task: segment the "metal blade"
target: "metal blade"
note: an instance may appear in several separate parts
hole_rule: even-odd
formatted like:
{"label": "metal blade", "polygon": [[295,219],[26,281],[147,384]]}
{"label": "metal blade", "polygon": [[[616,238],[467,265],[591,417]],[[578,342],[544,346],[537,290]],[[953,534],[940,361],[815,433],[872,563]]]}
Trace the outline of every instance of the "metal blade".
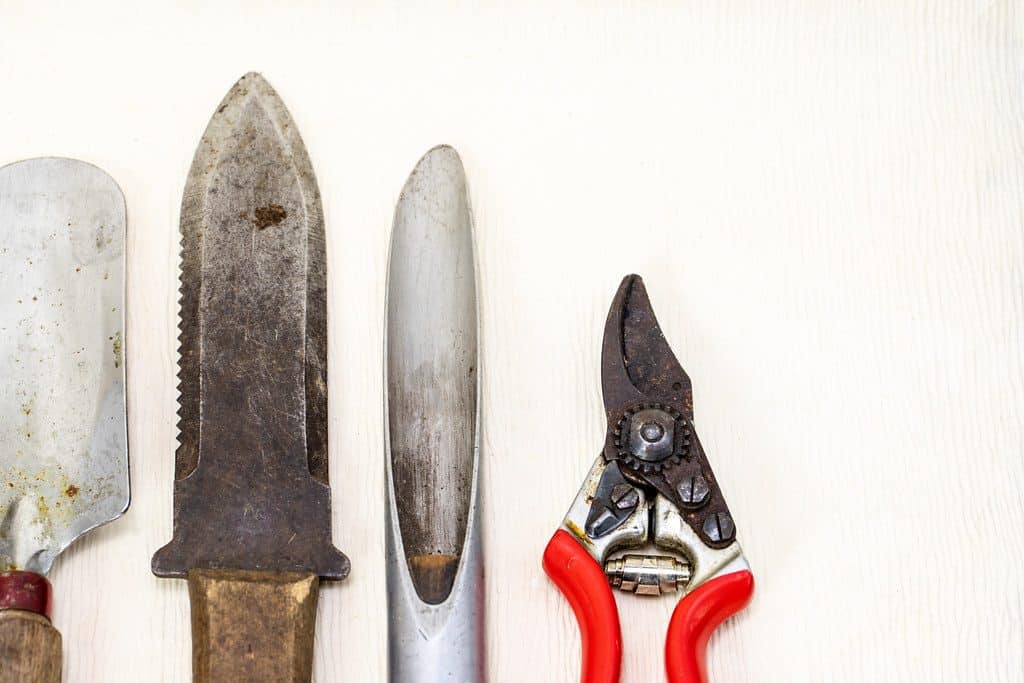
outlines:
{"label": "metal blade", "polygon": [[0,466],[0,570],[19,569],[46,574],[57,555],[80,535],[123,514],[129,503],[129,476],[125,404],[124,323],[124,243],[126,219],[124,197],[115,182],[99,168],[71,159],[47,158],[20,162],[0,168],[0,323]]}
{"label": "metal blade", "polygon": [[386,340],[386,411],[389,509],[388,556],[390,679],[394,681],[482,680],[483,660],[482,558],[480,544],[478,492],[479,423],[478,328],[472,225],[465,175],[460,158],[451,147],[434,147],[420,160],[403,188],[395,213],[388,274]]}
{"label": "metal blade", "polygon": [[679,363],[660,328],[650,303],[642,278],[637,275],[627,275],[622,281],[609,311],[605,327],[602,351],[602,388],[606,410],[611,418],[626,409],[645,402],[657,401],[671,405],[689,419],[693,418],[691,381]]}
{"label": "metal blade", "polygon": [[331,543],[329,486],[327,480],[326,274],[322,210],[314,173],[295,125],[277,94],[261,76],[250,73],[238,81],[215,112],[196,153],[184,193],[181,218],[183,266],[181,279],[180,442],[176,462],[173,540],[153,557],[153,571],[159,576],[184,576],[191,568],[238,569],[310,572],[331,580],[345,577],[350,563]]}
{"label": "metal blade", "polygon": [[733,542],[734,524],[693,424],[692,382],[677,360],[657,322],[642,280],[638,275],[628,275],[623,279],[608,315],[602,352],[602,386],[608,419],[604,455],[608,462],[618,462],[628,480],[652,487],[681,512],[681,518],[703,544],[716,549],[726,548]]}

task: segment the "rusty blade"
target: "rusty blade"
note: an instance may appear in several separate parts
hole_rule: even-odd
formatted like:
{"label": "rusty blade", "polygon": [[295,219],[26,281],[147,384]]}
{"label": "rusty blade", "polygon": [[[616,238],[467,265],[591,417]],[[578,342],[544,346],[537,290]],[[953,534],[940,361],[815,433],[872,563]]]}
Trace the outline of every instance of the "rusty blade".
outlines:
{"label": "rusty blade", "polygon": [[642,279],[639,275],[631,274],[623,278],[609,311],[605,327],[602,351],[602,388],[606,410],[610,418],[615,417],[625,409],[636,404],[653,401],[670,404],[689,419],[693,418],[691,380],[678,362],[657,321]]}
{"label": "rusty blade", "polygon": [[310,160],[292,119],[274,89],[259,75],[250,73],[238,81],[213,115],[195,156],[183,198],[181,218],[182,242],[179,442],[174,497],[174,538],[152,558],[156,575],[183,577],[192,568],[311,572],[331,580],[346,576],[350,562],[331,543],[330,494],[327,478],[326,279],[323,219],[319,193]]}

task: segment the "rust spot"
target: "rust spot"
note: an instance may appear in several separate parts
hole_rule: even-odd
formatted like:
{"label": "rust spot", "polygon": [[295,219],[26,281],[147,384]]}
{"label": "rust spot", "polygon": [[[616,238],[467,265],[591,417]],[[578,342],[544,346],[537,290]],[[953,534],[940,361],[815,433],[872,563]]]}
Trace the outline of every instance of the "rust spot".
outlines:
{"label": "rust spot", "polygon": [[272,204],[266,207],[256,208],[254,212],[255,218],[253,222],[257,228],[261,230],[280,223],[287,217],[287,213],[282,206],[276,204]]}
{"label": "rust spot", "polygon": [[451,554],[437,554],[433,555],[415,555],[408,558],[409,567],[414,579],[415,588],[422,599],[430,604],[439,604],[445,600],[450,593],[458,567],[460,556]]}
{"label": "rust spot", "polygon": [[73,498],[77,495],[79,491],[78,487],[72,484],[67,487],[64,493],[68,498]]}
{"label": "rust spot", "polygon": [[123,346],[120,332],[118,332],[113,336],[112,345],[112,349],[114,357],[114,367],[119,368],[123,360]]}

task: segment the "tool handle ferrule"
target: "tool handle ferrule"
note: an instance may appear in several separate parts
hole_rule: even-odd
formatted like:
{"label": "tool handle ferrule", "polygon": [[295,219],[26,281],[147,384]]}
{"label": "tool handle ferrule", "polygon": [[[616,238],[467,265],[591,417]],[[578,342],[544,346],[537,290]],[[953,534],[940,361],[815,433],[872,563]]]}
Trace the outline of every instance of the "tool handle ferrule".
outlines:
{"label": "tool handle ferrule", "polygon": [[50,582],[40,574],[28,571],[8,571],[0,573],[0,610],[14,609],[28,611],[50,618],[52,611],[52,590]]}
{"label": "tool handle ferrule", "polygon": [[582,647],[581,683],[617,683],[620,675],[622,644],[619,617],[611,588],[603,570],[596,560],[565,530],[559,529],[548,543],[543,556],[543,565],[546,573],[558,587],[572,607],[580,628]]}
{"label": "tool handle ferrule", "polygon": [[706,648],[713,631],[725,620],[745,607],[750,602],[755,582],[752,574],[748,569],[719,576],[701,585],[679,602],[671,618],[667,634],[665,657],[668,683],[707,683]]}

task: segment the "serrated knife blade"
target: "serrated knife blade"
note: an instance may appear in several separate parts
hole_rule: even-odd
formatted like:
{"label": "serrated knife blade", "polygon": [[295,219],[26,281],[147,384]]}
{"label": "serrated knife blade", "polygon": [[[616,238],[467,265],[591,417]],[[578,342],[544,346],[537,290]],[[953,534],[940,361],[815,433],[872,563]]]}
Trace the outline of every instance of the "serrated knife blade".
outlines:
{"label": "serrated knife blade", "polygon": [[184,194],[181,213],[182,253],[180,328],[180,433],[175,470],[173,540],[153,557],[153,572],[160,576],[188,577],[192,607],[194,680],[201,681],[240,680],[258,681],[309,680],[318,579],[342,579],[348,574],[349,560],[332,545],[327,459],[326,271],[322,209],[312,166],[292,118],[275,91],[259,74],[249,73],[236,83],[213,115],[194,158]]}

